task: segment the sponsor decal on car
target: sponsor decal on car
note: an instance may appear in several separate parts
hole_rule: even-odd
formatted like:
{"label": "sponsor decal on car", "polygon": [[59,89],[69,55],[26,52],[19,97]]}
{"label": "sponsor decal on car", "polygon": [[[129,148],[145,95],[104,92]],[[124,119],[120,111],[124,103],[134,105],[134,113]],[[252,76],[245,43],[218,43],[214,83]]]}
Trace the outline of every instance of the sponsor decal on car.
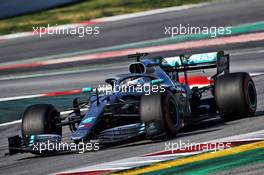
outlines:
{"label": "sponsor decal on car", "polygon": [[84,120],[83,119],[83,123],[91,123],[95,117],[90,117]]}
{"label": "sponsor decal on car", "polygon": [[191,56],[188,58],[184,58],[183,60],[183,64],[182,64],[181,59],[179,56],[173,57],[169,57],[163,59],[166,61],[164,64],[169,64],[171,66],[181,66],[184,64],[187,65],[191,65],[207,63],[211,63],[216,62],[217,58],[217,52],[210,52],[212,53],[195,54]]}

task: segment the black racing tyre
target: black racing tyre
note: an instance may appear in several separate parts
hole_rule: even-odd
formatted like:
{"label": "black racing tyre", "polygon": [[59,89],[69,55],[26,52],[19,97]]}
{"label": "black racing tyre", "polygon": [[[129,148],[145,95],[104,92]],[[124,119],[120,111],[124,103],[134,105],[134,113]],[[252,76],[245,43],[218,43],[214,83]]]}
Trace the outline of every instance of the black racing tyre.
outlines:
{"label": "black racing tyre", "polygon": [[244,72],[240,72],[236,73],[232,73],[223,75],[217,78],[215,82],[215,95],[216,103],[222,114],[221,116],[223,120],[231,120],[254,115],[257,107],[257,100],[256,89],[253,81],[249,74]]}
{"label": "black racing tyre", "polygon": [[142,96],[141,100],[140,109],[140,113],[141,121],[146,123],[145,124],[146,128],[146,133],[149,138],[154,138],[156,134],[157,135],[163,133],[164,133],[169,137],[175,137],[179,130],[181,126],[181,121],[179,109],[176,99],[173,94],[169,91],[165,91],[164,93],[155,93],[148,95]]}
{"label": "black racing tyre", "polygon": [[60,123],[60,114],[54,107],[54,106],[47,104],[37,104],[29,107],[25,110],[22,120],[22,136],[24,137],[36,134],[55,134],[62,135],[62,127],[60,126],[55,125],[59,123]]}

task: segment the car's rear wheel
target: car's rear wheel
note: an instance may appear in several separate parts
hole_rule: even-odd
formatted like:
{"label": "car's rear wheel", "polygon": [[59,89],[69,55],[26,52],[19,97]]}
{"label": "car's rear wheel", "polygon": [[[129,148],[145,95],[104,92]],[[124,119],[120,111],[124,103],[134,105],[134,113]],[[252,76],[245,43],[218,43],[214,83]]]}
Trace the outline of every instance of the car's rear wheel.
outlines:
{"label": "car's rear wheel", "polygon": [[256,110],[257,106],[257,100],[256,89],[253,81],[249,74],[244,72],[240,72],[242,73],[232,73],[223,75],[217,78],[215,82],[215,95],[216,103],[222,114],[221,116],[223,120],[229,120],[238,119],[247,116],[253,116]]}
{"label": "car's rear wheel", "polygon": [[41,134],[55,134],[62,135],[62,128],[61,126],[57,126],[58,123],[60,123],[60,114],[54,107],[54,106],[47,104],[38,104],[28,107],[25,111],[22,120],[22,136],[25,137],[32,135]]}
{"label": "car's rear wheel", "polygon": [[146,123],[145,124],[146,128],[146,133],[149,138],[154,138],[158,135],[164,133],[169,137],[175,137],[179,130],[181,126],[181,119],[179,111],[179,107],[177,103],[176,99],[173,94],[169,91],[165,91],[164,93],[154,93],[150,95],[143,96],[141,99],[140,112],[141,121]]}

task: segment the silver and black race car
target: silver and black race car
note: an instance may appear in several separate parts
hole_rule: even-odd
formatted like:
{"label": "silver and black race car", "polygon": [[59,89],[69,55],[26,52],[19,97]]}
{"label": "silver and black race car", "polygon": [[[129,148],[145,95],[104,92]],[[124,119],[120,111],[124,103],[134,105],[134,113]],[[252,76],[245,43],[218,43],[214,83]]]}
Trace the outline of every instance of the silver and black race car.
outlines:
{"label": "silver and black race car", "polygon": [[[142,136],[148,139],[153,139],[167,137],[175,137],[181,128],[187,125],[195,122],[213,117],[219,116],[224,120],[231,120],[254,115],[257,105],[257,99],[255,86],[253,81],[249,74],[245,72],[230,73],[229,64],[229,55],[222,51],[218,52],[195,54],[190,56],[182,55],[170,57],[157,57],[151,58],[145,53],[139,53],[128,56],[136,58],[136,62],[129,65],[129,74],[123,74],[114,76],[109,78],[104,81],[109,85],[104,88],[83,88],[83,92],[88,94],[86,98],[77,98],[73,100],[73,107],[71,112],[66,114],[58,112],[51,104],[38,104],[30,106],[26,109],[22,118],[21,135],[14,136],[9,138],[9,153],[14,154],[20,152],[29,152],[39,154],[38,150],[34,150],[34,145],[48,142],[57,143],[61,142],[63,126],[68,125],[71,132],[71,136],[72,143],[88,142],[95,141],[103,145],[127,140],[138,136]],[[216,74],[209,76],[204,76],[195,75],[195,71],[209,69],[216,68]],[[53,152],[49,150],[43,153]],[[192,75],[186,73],[192,72]]]}

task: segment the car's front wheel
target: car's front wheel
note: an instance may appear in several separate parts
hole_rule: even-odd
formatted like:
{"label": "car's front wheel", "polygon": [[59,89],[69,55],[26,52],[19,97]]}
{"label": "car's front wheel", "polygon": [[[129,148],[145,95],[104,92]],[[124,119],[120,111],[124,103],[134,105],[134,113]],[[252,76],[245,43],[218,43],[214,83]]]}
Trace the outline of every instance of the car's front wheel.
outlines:
{"label": "car's front wheel", "polygon": [[62,128],[61,126],[57,126],[58,123],[60,123],[60,114],[52,105],[48,104],[37,104],[29,107],[25,110],[22,120],[22,136],[25,137],[32,135],[41,134],[53,134],[62,135]]}

